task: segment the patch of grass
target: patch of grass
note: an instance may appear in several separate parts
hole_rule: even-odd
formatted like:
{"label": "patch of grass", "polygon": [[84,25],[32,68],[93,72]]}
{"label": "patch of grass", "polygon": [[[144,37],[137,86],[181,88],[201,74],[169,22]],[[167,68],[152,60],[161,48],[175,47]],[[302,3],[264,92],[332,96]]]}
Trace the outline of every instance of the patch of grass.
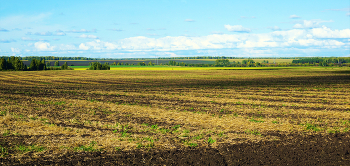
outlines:
{"label": "patch of grass", "polygon": [[340,133],[340,130],[337,128],[333,128],[335,129],[328,130],[328,133],[331,133],[329,134],[334,133]]}
{"label": "patch of grass", "polygon": [[220,138],[221,137],[224,136],[224,132],[221,132],[217,134]]}
{"label": "patch of grass", "polygon": [[4,138],[5,137],[10,135],[10,131],[9,130],[5,130],[7,131],[3,133]]}
{"label": "patch of grass", "polygon": [[312,130],[316,132],[321,130],[322,129],[318,128],[316,124],[312,125],[314,124],[306,123],[305,126],[306,128],[304,129],[308,130]]}
{"label": "patch of grass", "polygon": [[217,141],[211,138],[213,137],[209,137],[208,141],[206,141],[210,144],[212,144],[216,142]]}
{"label": "patch of grass", "polygon": [[7,111],[0,111],[0,116],[5,116],[7,113]]}
{"label": "patch of grass", "polygon": [[46,148],[42,146],[31,145],[27,146],[21,145],[17,145],[16,148],[16,150],[18,150],[22,153],[31,152],[29,151],[39,152],[44,151]]}
{"label": "patch of grass", "polygon": [[151,128],[154,129],[158,129],[158,125],[156,124],[157,125],[152,125]]}
{"label": "patch of grass", "polygon": [[199,145],[196,143],[189,143],[188,145],[191,147],[197,147]]}
{"label": "patch of grass", "polygon": [[8,155],[8,151],[7,148],[3,147],[0,145],[0,157],[6,157]]}
{"label": "patch of grass", "polygon": [[142,144],[142,142],[137,143],[137,147],[135,147],[139,149],[144,147],[147,148],[153,148],[154,147],[154,143],[155,139],[154,141],[153,137],[146,137],[141,140],[145,140],[150,141],[148,142],[150,143]]}
{"label": "patch of grass", "polygon": [[172,127],[175,131],[176,130],[180,128],[182,126],[180,125],[174,125],[176,126]]}
{"label": "patch of grass", "polygon": [[198,140],[203,138],[203,135],[202,134],[194,137],[192,138]]}
{"label": "patch of grass", "polygon": [[255,130],[246,130],[245,132],[248,134],[253,134],[254,135],[261,136],[261,133],[259,131]]}
{"label": "patch of grass", "polygon": [[251,119],[248,121],[258,123],[263,123],[265,121],[261,120]]}
{"label": "patch of grass", "polygon": [[162,132],[160,133],[166,134],[167,132],[171,132],[169,131],[171,130],[167,129],[161,128],[163,129],[158,129]]}
{"label": "patch of grass", "polygon": [[75,147],[74,150],[77,151],[86,151],[91,152],[98,151],[102,151],[102,149],[95,149],[95,147],[94,147],[97,143],[94,141],[93,141],[88,145],[90,146],[85,146],[83,145],[79,147]]}
{"label": "patch of grass", "polygon": [[58,102],[55,102],[54,105],[62,105],[67,103],[63,101],[62,101]]}

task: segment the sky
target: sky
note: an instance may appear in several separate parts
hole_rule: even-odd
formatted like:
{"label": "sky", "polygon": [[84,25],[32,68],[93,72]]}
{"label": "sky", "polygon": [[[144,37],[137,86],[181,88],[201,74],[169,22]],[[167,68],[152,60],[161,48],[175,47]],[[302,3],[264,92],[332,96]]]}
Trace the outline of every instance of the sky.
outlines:
{"label": "sky", "polygon": [[110,0],[32,0],[0,0],[0,56],[37,56],[111,58],[137,58],[207,56],[260,57],[308,57],[313,56],[326,57],[330,56],[341,57],[350,57],[350,0],[295,0],[291,1],[269,0],[246,0],[242,1],[228,0]]}

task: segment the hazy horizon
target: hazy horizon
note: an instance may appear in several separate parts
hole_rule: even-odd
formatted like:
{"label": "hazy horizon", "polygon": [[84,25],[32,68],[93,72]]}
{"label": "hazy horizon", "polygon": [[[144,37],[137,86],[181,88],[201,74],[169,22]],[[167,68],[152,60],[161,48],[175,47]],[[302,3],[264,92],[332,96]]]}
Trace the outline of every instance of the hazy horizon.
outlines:
{"label": "hazy horizon", "polygon": [[338,0],[330,1],[326,0],[312,1],[251,1],[189,1],[184,0],[172,1],[140,1],[110,1],[104,0],[98,1],[23,1],[0,1],[0,56],[58,56],[104,58],[140,58],[169,57],[211,56],[258,57],[350,57],[350,1]]}

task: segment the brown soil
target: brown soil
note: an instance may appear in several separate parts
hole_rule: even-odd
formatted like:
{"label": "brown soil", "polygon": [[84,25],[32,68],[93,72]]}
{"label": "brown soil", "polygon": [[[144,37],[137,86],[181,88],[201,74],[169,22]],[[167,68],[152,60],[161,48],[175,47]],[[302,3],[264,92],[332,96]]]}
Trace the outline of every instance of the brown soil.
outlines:
{"label": "brown soil", "polygon": [[[221,145],[216,148],[211,147],[201,148],[192,148],[165,150],[152,149],[148,151],[143,150],[123,151],[113,153],[97,152],[81,152],[69,153],[63,156],[55,156],[51,158],[41,158],[36,161],[31,161],[30,157],[25,158],[20,161],[13,159],[0,159],[1,165],[350,165],[350,133],[341,134],[321,135],[302,135],[298,134],[282,135],[278,133],[273,134],[278,135],[282,139],[270,142],[268,141],[263,141],[255,143],[251,142],[233,145]],[[28,159],[31,162],[21,163]]]}
{"label": "brown soil", "polygon": [[[100,74],[89,71],[85,73],[86,77],[78,73],[70,74],[67,70],[67,75],[50,77],[43,72],[31,75],[18,76],[14,75],[9,79],[0,78],[1,83],[0,88],[0,117],[4,116],[4,120],[0,129],[0,150],[7,150],[10,155],[0,158],[0,165],[350,165],[350,120],[348,112],[350,109],[348,101],[350,80],[349,74],[343,73],[325,76],[321,75],[305,77],[296,75],[288,77],[280,73],[281,76],[264,78],[256,76],[231,79],[231,76],[224,76],[220,79],[208,77],[197,77],[201,73],[193,74],[194,78],[188,77],[181,78],[177,75],[185,74],[189,71],[173,71],[169,79],[153,78],[153,75],[162,74],[167,77],[169,72],[142,72],[139,77],[129,77],[129,71],[125,71],[115,77],[110,76],[113,72]],[[112,138],[124,138],[108,145],[109,150],[94,151],[88,150],[81,151],[73,149],[93,140],[103,142],[104,136],[115,132]],[[40,142],[36,140],[44,140],[47,148],[44,152],[27,152],[23,154],[14,148],[20,145],[30,146]],[[148,147],[138,147],[137,143],[144,141],[149,137],[158,138],[156,146]],[[22,130],[31,129],[30,124],[37,125],[41,131],[37,134],[27,134]],[[122,131],[133,134],[131,148],[126,147],[128,136],[120,137]],[[64,140],[71,141],[67,150],[58,145],[65,145],[63,141],[55,146],[49,146],[56,142],[50,140],[60,141]],[[215,76],[229,74],[222,71],[208,74]],[[152,125],[169,130],[164,133],[160,130],[152,129]],[[208,138],[216,136],[216,143],[208,143]],[[195,124],[185,120],[188,115],[194,121],[198,118]],[[235,122],[243,124],[236,127],[226,127]],[[329,88],[325,93],[314,88]],[[65,134],[52,132],[63,128]],[[198,146],[190,146],[188,140],[194,141]],[[181,131],[175,132],[174,126],[181,126]],[[185,130],[191,131],[191,135],[184,137]],[[83,135],[74,135],[73,130],[77,133],[82,129]],[[82,140],[78,145],[73,144],[78,138]],[[119,128],[107,126],[120,123]],[[6,110],[14,114],[5,117]],[[91,121],[97,122],[102,125],[91,125]],[[45,127],[53,125],[51,132]],[[219,133],[230,136],[225,137],[217,136]],[[263,130],[254,134],[248,131]],[[197,136],[206,137],[195,140]],[[259,128],[263,124],[267,129]],[[209,124],[213,128],[205,128]],[[258,121],[261,116],[263,123]],[[200,117],[206,121],[200,122]],[[159,112],[152,112],[153,108]],[[5,153],[0,151],[0,156]],[[159,118],[160,113],[163,117]]]}

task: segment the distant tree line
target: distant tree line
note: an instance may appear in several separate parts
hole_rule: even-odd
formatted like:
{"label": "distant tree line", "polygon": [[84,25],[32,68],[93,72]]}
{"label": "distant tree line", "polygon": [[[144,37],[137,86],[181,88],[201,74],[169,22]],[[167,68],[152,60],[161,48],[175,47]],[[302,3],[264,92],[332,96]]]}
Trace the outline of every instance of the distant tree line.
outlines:
{"label": "distant tree line", "polygon": [[292,63],[295,64],[311,64],[315,65],[316,64],[320,66],[329,66],[338,65],[342,66],[342,64],[350,63],[350,56],[348,59],[347,57],[341,58],[336,58],[332,57],[324,58],[315,57],[311,58],[302,58],[297,60],[293,60]]}
{"label": "distant tree line", "polygon": [[23,62],[18,58],[20,57],[16,57],[12,56],[12,57],[7,58],[7,61],[5,58],[1,58],[0,61],[0,70],[9,70],[18,71],[22,71],[27,69],[27,66],[23,64]]}
{"label": "distant tree line", "polygon": [[20,59],[20,57],[16,57],[12,56],[8,58],[7,57],[7,61],[5,58],[1,58],[0,61],[0,70],[17,71],[28,71],[47,70],[72,70],[72,68],[69,68],[66,61],[60,68],[58,62],[59,61],[55,62],[55,66],[58,66],[58,67],[50,67],[50,63],[49,62],[45,63],[45,59],[31,59],[31,62],[28,68],[25,64],[24,66],[23,62]]}
{"label": "distant tree line", "polygon": [[350,68],[350,58],[302,58],[304,59],[297,60],[293,60],[292,63],[288,63],[284,62],[280,63],[269,63],[269,61],[268,60],[264,60],[260,63],[261,62],[255,62],[254,60],[250,59],[246,59],[241,62],[237,61],[230,62],[228,59],[217,59],[214,64],[190,64],[182,62],[170,61],[165,65],[172,66],[179,66],[200,67],[279,67],[300,66],[349,66]]}
{"label": "distant tree line", "polygon": [[264,61],[265,63],[258,63],[260,62],[255,63],[255,61],[251,59],[243,60],[241,64],[241,62],[237,62],[233,61],[231,64],[230,61],[227,59],[217,59],[215,62],[215,64],[190,64],[182,62],[170,61],[165,65],[174,66],[181,66],[198,67],[260,67],[264,66],[264,64],[268,63],[268,61]]}

